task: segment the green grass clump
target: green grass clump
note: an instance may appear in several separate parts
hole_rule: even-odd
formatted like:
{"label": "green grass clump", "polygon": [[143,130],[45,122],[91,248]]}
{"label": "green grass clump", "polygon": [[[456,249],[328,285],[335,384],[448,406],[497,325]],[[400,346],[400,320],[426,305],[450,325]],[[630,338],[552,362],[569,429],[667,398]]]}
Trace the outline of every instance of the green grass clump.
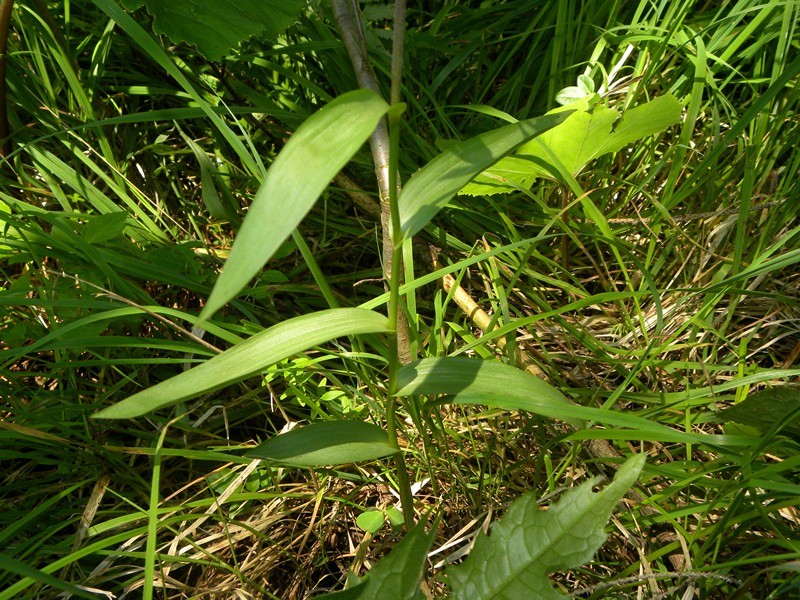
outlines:
{"label": "green grass clump", "polygon": [[[400,167],[403,182],[452,143],[553,109],[557,93],[583,75],[592,79],[604,104],[621,111],[670,93],[682,103],[681,124],[589,163],[571,188],[546,178],[510,194],[456,197],[417,237],[407,256],[405,296],[414,350],[422,359],[458,355],[498,359],[542,376],[582,406],[618,410],[674,430],[670,438],[608,426],[577,431],[528,413],[476,406],[444,405],[434,412],[408,402],[396,418],[418,506],[441,515],[425,577],[434,596],[446,590],[443,567],[461,558],[476,533],[521,494],[534,490],[545,504],[594,475],[608,475],[632,453],[649,455],[640,483],[613,519],[610,538],[591,565],[553,577],[562,592],[584,598],[792,598],[800,585],[793,566],[800,557],[795,386],[800,373],[798,119],[798,3],[710,3],[532,2],[514,1],[408,7]],[[385,302],[374,167],[366,147],[358,153],[264,270],[198,334],[194,327],[263,176],[292,133],[321,106],[358,85],[327,5],[307,9],[276,43],[254,37],[223,61],[207,61],[191,46],[152,36],[144,10],[118,23],[97,3],[18,3],[13,14],[6,65],[11,151],[0,170],[0,266],[5,284],[0,294],[0,453],[4,466],[0,487],[0,598],[55,598],[59,592],[137,596],[153,582],[160,597],[302,597],[343,587],[348,570],[363,576],[398,540],[389,523],[369,535],[355,525],[365,509],[395,507],[396,473],[382,462],[310,471],[245,459],[245,451],[300,421],[385,419],[387,344],[376,337],[345,338],[285,360],[264,373],[173,408],[128,421],[93,421],[89,416],[290,318],[332,307],[378,307]],[[390,66],[389,13],[368,2],[368,52],[387,97]],[[758,393],[769,410],[787,392],[790,406],[768,425],[723,411]]]}

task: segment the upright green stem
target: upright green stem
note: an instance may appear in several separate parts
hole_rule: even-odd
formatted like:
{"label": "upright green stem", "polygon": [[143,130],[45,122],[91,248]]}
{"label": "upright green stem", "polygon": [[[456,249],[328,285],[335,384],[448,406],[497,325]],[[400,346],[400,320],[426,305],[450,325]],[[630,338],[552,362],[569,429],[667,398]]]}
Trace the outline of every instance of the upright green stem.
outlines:
{"label": "upright green stem", "polygon": [[[398,324],[400,305],[400,287],[402,283],[402,256],[403,238],[401,232],[398,199],[398,185],[397,176],[398,170],[400,115],[400,110],[391,110],[388,115],[389,141],[389,200],[391,223],[392,263],[394,267],[390,273],[388,317],[390,323]],[[400,101],[405,21],[405,0],[395,0],[390,104],[396,109]],[[397,389],[397,374],[400,364],[398,335],[396,330],[390,341],[390,367],[387,404],[387,420],[390,440],[399,448],[395,415],[397,400],[394,395]],[[398,484],[406,527],[410,527],[414,523],[413,497],[409,478],[404,458],[401,452],[396,459]]]}
{"label": "upright green stem", "polygon": [[[390,147],[390,195],[393,263],[400,266],[402,255],[402,236],[400,232],[400,221],[397,200],[396,178],[399,144],[399,113],[391,111],[389,117]],[[387,425],[390,441],[399,448],[395,411],[398,401],[394,395],[397,389],[397,375],[400,365],[397,334],[396,328],[389,338],[389,375],[387,405]],[[406,527],[410,527],[414,521],[413,498],[408,473],[403,455],[399,452],[396,461],[398,484]],[[396,267],[391,273],[389,292],[388,318],[390,323],[397,323],[397,316],[400,309],[400,288],[402,281],[402,272]]]}
{"label": "upright green stem", "polygon": [[[358,14],[358,0],[332,0],[331,4],[335,21],[352,64],[360,87],[381,95],[381,90],[369,59],[364,32]],[[389,136],[386,120],[382,118],[369,140],[373,158],[380,196],[383,253],[382,258],[387,281],[390,280],[396,266],[403,273],[403,263],[394,263],[393,242],[391,236],[391,219],[389,173]],[[411,342],[408,324],[405,313],[398,311],[396,325],[398,337],[399,360],[404,364],[411,362],[412,358]],[[393,51],[392,80],[392,97],[398,98],[389,103],[398,103],[400,95],[400,70],[396,68],[394,63],[402,67],[402,38],[399,42],[399,53]],[[404,35],[404,23],[405,3],[403,2],[395,7],[400,13],[400,27],[395,29],[394,43],[397,43],[399,35]],[[395,192],[397,183],[395,178]]]}
{"label": "upright green stem", "polygon": [[[383,261],[389,281],[388,319],[393,328],[389,341],[389,377],[386,404],[387,427],[390,443],[400,450],[396,418],[397,400],[394,395],[397,389],[397,375],[400,365],[410,362],[411,358],[408,324],[404,314],[400,309],[400,288],[403,276],[402,259],[402,241],[398,203],[399,110],[390,110],[388,117],[388,136],[386,122],[381,121],[370,139],[380,190],[384,244]],[[356,16],[359,10],[357,0],[332,0],[331,4],[336,23],[354,68],[360,86],[380,94],[380,89],[368,58],[365,37]],[[403,42],[405,31],[405,0],[398,0],[395,5],[390,104],[397,105],[400,101],[401,76],[403,59]],[[407,469],[403,454],[399,452],[396,456],[397,481],[406,527],[410,527],[414,522],[413,496]]]}

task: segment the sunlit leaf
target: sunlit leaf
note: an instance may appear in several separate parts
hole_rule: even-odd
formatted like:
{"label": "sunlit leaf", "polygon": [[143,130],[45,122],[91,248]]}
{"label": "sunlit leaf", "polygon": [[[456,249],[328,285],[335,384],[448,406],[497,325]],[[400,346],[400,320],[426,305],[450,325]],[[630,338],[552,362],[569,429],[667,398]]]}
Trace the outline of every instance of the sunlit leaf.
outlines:
{"label": "sunlit leaf", "polygon": [[271,165],[263,182],[256,195],[232,247],[230,255],[201,314],[205,320],[239,293],[294,230],[330,182],[368,138],[389,107],[379,96],[369,90],[357,90],[340,96],[308,118],[293,135]]}
{"label": "sunlit leaf", "polygon": [[536,178],[557,178],[562,168],[574,178],[593,160],[604,154],[618,151],[633,142],[664,131],[669,127],[679,122],[681,117],[681,105],[674,96],[665,95],[626,111],[621,118],[617,110],[600,105],[593,105],[594,95],[580,97],[581,90],[575,88],[576,100],[566,106],[554,109],[548,115],[560,114],[568,110],[574,111],[564,122],[520,147],[512,156],[505,158],[476,178],[461,190],[463,194],[486,195],[517,190],[507,182],[513,182],[518,186],[529,187]]}
{"label": "sunlit leaf", "polygon": [[585,427],[585,421],[574,413],[579,407],[573,404],[557,389],[544,381],[518,369],[497,361],[456,357],[423,359],[402,367],[398,373],[398,396],[415,395],[450,395],[455,402],[477,402],[510,409],[525,410],[548,417],[561,419],[578,427]]}
{"label": "sunlit leaf", "polygon": [[140,392],[95,414],[94,418],[108,419],[117,418],[132,418],[218,389],[256,374],[287,357],[340,336],[384,332],[388,330],[388,319],[377,312],[355,308],[340,308],[327,310],[290,319],[258,333],[198,366]]}
{"label": "sunlit leaf", "polygon": [[385,517],[382,511],[376,510],[369,510],[362,513],[357,517],[356,522],[357,526],[363,530],[374,534],[382,527],[385,521]]}
{"label": "sunlit leaf", "polygon": [[570,115],[569,110],[556,114],[552,114],[507,125],[450,146],[443,152],[414,174],[404,187],[398,200],[402,232],[405,238],[415,235],[474,177],[494,164],[502,157],[524,143],[561,123]]}
{"label": "sunlit leaf", "polygon": [[467,559],[462,564],[446,569],[452,587],[454,600],[534,598],[538,600],[567,600],[570,596],[557,592],[547,574],[578,567],[590,561],[607,538],[605,531],[606,524],[618,502],[636,481],[645,463],[645,455],[639,454],[628,460],[618,471],[612,483],[600,492],[591,491],[599,480],[591,480],[565,493],[557,503],[545,511],[538,509],[536,495],[530,492],[514,502],[500,521],[491,526],[489,535],[480,534]]}

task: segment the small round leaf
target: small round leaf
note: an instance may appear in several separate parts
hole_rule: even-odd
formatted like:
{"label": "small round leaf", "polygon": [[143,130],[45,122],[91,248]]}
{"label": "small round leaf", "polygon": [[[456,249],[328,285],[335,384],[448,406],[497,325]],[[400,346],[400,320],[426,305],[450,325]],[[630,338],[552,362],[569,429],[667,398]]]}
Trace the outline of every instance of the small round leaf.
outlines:
{"label": "small round leaf", "polygon": [[370,533],[374,534],[383,526],[384,520],[384,516],[383,512],[376,510],[371,510],[364,512],[358,516],[356,522],[359,528]]}

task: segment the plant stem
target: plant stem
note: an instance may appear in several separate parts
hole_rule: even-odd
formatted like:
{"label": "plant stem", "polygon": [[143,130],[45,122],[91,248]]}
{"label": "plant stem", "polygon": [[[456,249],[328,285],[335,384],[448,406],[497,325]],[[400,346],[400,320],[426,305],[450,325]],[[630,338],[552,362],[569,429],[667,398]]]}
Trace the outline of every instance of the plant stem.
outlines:
{"label": "plant stem", "polygon": [[[400,287],[403,280],[402,241],[398,203],[399,111],[394,110],[389,112],[388,123],[382,119],[370,139],[381,200],[381,220],[383,232],[383,257],[385,274],[389,289],[388,320],[394,326],[389,341],[389,375],[386,405],[387,430],[390,442],[399,449],[396,410],[398,400],[394,396],[397,386],[397,373],[400,365],[411,361],[410,338],[406,316],[400,308]],[[348,5],[347,0],[332,0],[335,21],[349,55],[361,87],[380,94],[380,89],[368,59],[364,34],[356,17],[358,8],[357,2],[353,1]],[[395,2],[391,95],[391,105],[399,104],[405,22],[405,0]],[[398,490],[400,494],[406,529],[413,525],[415,516],[410,481],[402,450],[395,456]]]}
{"label": "plant stem", "polygon": [[[390,205],[391,189],[396,189],[399,182],[396,178],[394,188],[390,183],[390,147],[389,134],[386,120],[382,119],[369,139],[379,191],[381,210],[382,242],[382,257],[386,282],[390,281],[395,270],[403,273],[402,257],[395,262],[391,229],[391,210]],[[382,95],[376,76],[370,64],[365,39],[360,20],[356,18],[358,11],[358,1],[338,0],[331,1],[335,22],[354,69],[360,87]],[[411,341],[405,312],[399,310],[396,315],[396,328],[398,335],[399,359],[403,365],[412,361]],[[399,75],[398,84],[392,83],[392,93],[399,98],[400,94]],[[400,58],[394,58],[397,53],[393,52],[393,62],[397,60],[402,67],[402,41],[400,41]],[[399,30],[404,33],[404,18]],[[405,2],[401,6],[403,16],[405,11]],[[396,84],[397,92],[393,91]]]}
{"label": "plant stem", "polygon": [[[403,238],[401,233],[398,200],[398,180],[400,110],[391,110],[388,115],[390,151],[389,158],[388,182],[390,217],[390,236],[392,252],[392,263],[395,267],[390,271],[388,316],[390,323],[400,324],[400,287],[403,280],[402,261]],[[405,15],[405,0],[396,0],[395,5],[391,81],[391,106],[396,107],[400,101],[400,82],[402,74],[403,46]],[[402,453],[397,455],[396,463],[398,482],[406,528],[410,527],[414,521],[413,497],[406,466]],[[397,445],[397,437],[395,411],[398,400],[393,396],[397,389],[397,372],[401,362],[399,356],[392,356],[388,386],[389,396],[387,400],[387,418],[390,440]],[[400,332],[396,329],[391,345],[395,349],[393,354],[400,354]]]}

